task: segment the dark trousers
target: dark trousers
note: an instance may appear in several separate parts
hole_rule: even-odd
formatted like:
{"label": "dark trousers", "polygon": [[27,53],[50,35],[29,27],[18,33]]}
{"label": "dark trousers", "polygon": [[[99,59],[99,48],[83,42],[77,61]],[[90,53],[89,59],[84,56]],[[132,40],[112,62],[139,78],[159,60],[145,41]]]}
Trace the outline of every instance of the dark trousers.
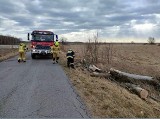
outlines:
{"label": "dark trousers", "polygon": [[59,57],[54,58],[56,57],[52,57],[54,62],[55,60],[58,61],[59,59]]}
{"label": "dark trousers", "polygon": [[67,58],[67,66],[73,68],[74,68],[74,58]]}

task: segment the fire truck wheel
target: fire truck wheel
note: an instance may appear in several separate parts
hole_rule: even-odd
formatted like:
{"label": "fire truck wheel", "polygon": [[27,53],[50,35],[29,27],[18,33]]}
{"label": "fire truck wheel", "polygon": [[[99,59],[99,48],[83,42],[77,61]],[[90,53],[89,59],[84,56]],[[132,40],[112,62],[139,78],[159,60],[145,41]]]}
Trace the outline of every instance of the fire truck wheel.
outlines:
{"label": "fire truck wheel", "polygon": [[35,54],[31,54],[32,59],[36,59],[36,55]]}

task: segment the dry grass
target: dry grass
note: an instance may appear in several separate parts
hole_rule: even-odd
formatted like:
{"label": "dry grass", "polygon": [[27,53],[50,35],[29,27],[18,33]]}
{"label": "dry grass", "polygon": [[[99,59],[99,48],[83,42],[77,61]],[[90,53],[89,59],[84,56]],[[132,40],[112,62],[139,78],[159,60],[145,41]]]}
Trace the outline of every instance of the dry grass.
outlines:
{"label": "dry grass", "polygon": [[123,46],[114,46],[114,55],[113,62],[112,66],[117,68],[118,69],[129,72],[138,74],[154,76],[160,76],[159,72],[160,70],[160,58],[159,54],[160,50],[160,47],[155,45],[132,45],[128,46],[124,45],[125,46],[121,45]]}
{"label": "dry grass", "polygon": [[[84,71],[80,68],[75,69],[77,70],[69,69],[66,67],[65,54],[61,53],[61,64],[63,65],[66,72],[69,77],[70,77],[71,81],[76,88],[78,92],[81,97],[85,102],[93,117],[151,117],[160,117],[160,110],[160,102],[156,102],[150,99],[146,101],[145,101],[141,99],[136,95],[131,93],[127,90],[122,87],[118,84],[109,80],[91,77],[88,73],[89,72]],[[160,64],[160,61],[158,53],[160,49],[160,47],[156,46],[143,46],[137,45],[130,46],[121,45],[117,46],[113,46],[114,51],[113,52],[113,59],[112,64],[106,64],[108,63],[102,65],[100,61],[99,66],[105,69],[109,67],[113,67],[120,70],[129,72],[134,73],[146,75],[152,75],[150,76],[158,75],[159,65],[158,67],[157,63]],[[67,46],[66,49],[70,47],[75,50],[77,51],[76,56],[78,55],[78,59],[82,58],[84,54],[83,53],[84,49],[83,51],[84,46],[78,47],[80,46],[72,45],[74,46]],[[152,66],[152,70],[147,71],[151,68]],[[140,68],[143,66],[143,70]],[[139,62],[143,62],[141,63],[139,65]]]}
{"label": "dry grass", "polygon": [[152,101],[147,102],[141,99],[136,95],[132,94],[125,89],[121,87],[115,83],[105,79],[95,78],[91,77],[87,74],[79,69],[75,70],[64,68],[67,73],[71,80],[71,81],[78,91],[80,95],[85,102],[88,108],[91,112],[94,117],[160,117],[160,112],[154,109],[155,108],[156,108],[160,109],[160,103],[158,103],[152,100]]}
{"label": "dry grass", "polygon": [[0,61],[2,61],[9,58],[18,54],[18,49],[10,49],[4,48],[6,49],[0,49]]}

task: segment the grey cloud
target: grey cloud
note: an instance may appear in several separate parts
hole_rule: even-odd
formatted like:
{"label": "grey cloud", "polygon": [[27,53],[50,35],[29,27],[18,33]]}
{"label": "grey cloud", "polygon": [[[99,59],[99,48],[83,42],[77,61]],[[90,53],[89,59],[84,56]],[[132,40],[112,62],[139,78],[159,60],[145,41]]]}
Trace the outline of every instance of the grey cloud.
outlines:
{"label": "grey cloud", "polygon": [[[146,22],[156,24],[158,24],[158,18],[153,14],[159,14],[160,12],[159,8],[160,4],[160,1],[154,0],[136,0],[132,1],[126,0],[91,0],[93,1],[85,0],[35,0],[31,1],[23,0],[19,0],[13,1],[9,0],[0,0],[0,21],[3,17],[14,21],[18,23],[13,28],[20,27],[26,28],[26,32],[33,29],[55,29],[58,33],[62,34],[76,31],[77,32],[83,29],[90,30],[99,29],[103,30],[103,34],[100,34],[105,36],[105,32],[109,37],[110,29],[115,27],[113,26],[119,26],[120,30],[116,33],[115,37],[128,35],[131,36],[136,36],[137,33],[133,30],[131,25],[124,25],[126,24],[130,24],[132,20],[136,20],[136,24],[142,24]],[[155,30],[154,35],[158,37],[158,31],[159,25]],[[65,24],[66,22],[72,23],[74,24]],[[5,28],[5,25],[0,25],[3,27]]]}
{"label": "grey cloud", "polygon": [[7,1],[5,0],[1,0],[0,3],[0,13],[2,13],[7,14],[16,12],[16,11],[15,7],[11,7],[13,6],[12,2]]}
{"label": "grey cloud", "polygon": [[18,24],[18,25],[23,27],[24,26],[30,26],[30,28],[33,24],[33,22],[30,18],[24,17],[20,17],[16,16],[18,17],[14,16],[16,17],[11,17],[11,19],[19,23]]}

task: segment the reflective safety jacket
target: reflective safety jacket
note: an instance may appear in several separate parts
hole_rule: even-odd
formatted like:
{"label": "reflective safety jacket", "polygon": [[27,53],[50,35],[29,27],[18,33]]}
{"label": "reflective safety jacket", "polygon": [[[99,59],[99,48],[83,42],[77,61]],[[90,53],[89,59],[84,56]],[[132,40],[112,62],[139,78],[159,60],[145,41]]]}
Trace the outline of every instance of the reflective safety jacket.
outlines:
{"label": "reflective safety jacket", "polygon": [[51,52],[54,53],[59,53],[60,51],[60,47],[58,46],[53,45],[52,47],[51,45]]}
{"label": "reflective safety jacket", "polygon": [[74,58],[75,56],[75,55],[74,51],[70,50],[68,50],[66,55],[68,59],[69,58]]}
{"label": "reflective safety jacket", "polygon": [[26,48],[26,45],[24,43],[20,43],[19,48],[19,52],[25,52]]}
{"label": "reflective safety jacket", "polygon": [[56,46],[59,46],[59,42],[57,40],[55,43]]}

